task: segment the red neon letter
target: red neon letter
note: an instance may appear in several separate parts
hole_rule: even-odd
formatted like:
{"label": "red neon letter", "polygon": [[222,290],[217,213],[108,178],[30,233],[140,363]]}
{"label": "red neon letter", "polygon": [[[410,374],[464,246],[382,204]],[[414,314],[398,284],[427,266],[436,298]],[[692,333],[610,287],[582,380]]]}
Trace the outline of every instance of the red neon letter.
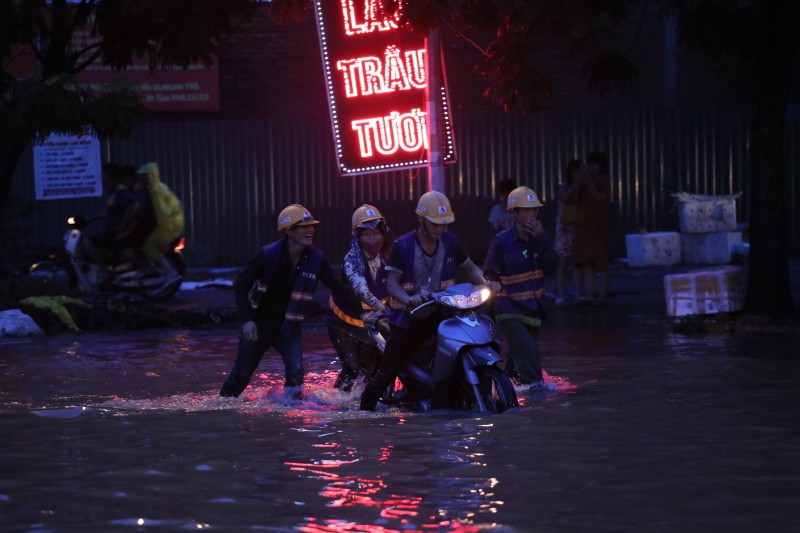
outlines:
{"label": "red neon letter", "polygon": [[428,141],[426,129],[426,113],[415,107],[410,112],[402,114],[394,111],[387,116],[356,120],[351,122],[352,129],[357,132],[361,156],[365,158],[373,157],[375,151],[383,155],[392,155],[399,149],[408,152],[415,152],[423,148],[428,149]]}
{"label": "red neon letter", "polygon": [[386,48],[383,62],[377,57],[371,56],[339,60],[336,64],[337,70],[342,72],[342,77],[345,87],[345,93],[348,98],[364,95],[381,94],[387,92],[426,88],[427,83],[425,65],[425,49],[404,52],[405,62],[400,59],[400,51],[395,45],[391,45]]}
{"label": "red neon letter", "polygon": [[341,0],[341,5],[343,13],[344,25],[345,31],[348,36],[370,33],[374,31],[391,31],[398,28],[397,21],[400,15],[399,9],[395,12],[393,20],[385,17],[380,0],[363,0],[361,14],[363,17],[363,21],[359,22],[356,15],[355,0]]}

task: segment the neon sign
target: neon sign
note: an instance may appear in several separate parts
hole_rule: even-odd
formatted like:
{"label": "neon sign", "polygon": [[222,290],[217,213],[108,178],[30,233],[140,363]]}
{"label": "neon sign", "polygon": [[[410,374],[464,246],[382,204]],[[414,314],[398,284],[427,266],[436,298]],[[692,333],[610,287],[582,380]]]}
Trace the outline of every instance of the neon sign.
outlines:
{"label": "neon sign", "polygon": [[[428,54],[423,37],[398,28],[399,13],[389,16],[384,13],[381,0],[316,0],[315,7],[338,166],[342,174],[351,175],[422,166],[426,165],[429,139],[427,134],[428,114],[425,97],[428,86],[427,64]],[[438,122],[443,125],[442,145],[439,149],[445,161],[455,161],[455,153],[445,86],[443,82],[433,92],[441,101],[442,112]]]}

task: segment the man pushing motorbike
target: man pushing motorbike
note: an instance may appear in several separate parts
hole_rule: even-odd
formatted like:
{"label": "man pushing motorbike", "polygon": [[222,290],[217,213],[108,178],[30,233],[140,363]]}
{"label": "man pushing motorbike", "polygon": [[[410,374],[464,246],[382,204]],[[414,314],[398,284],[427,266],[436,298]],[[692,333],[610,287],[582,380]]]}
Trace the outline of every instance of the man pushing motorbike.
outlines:
{"label": "man pushing motorbike", "polygon": [[265,246],[255,254],[246,267],[237,277],[234,285],[237,308],[244,321],[239,338],[239,346],[234,364],[219,393],[223,397],[238,397],[246,387],[267,349],[273,345],[282,357],[285,369],[285,391],[295,398],[301,398],[304,378],[301,325],[309,310],[318,281],[322,281],[336,297],[350,305],[359,305],[358,301],[340,280],[319,249],[313,246],[314,226],[319,223],[306,208],[298,204],[292,204],[283,209],[278,216],[277,229],[284,237]]}
{"label": "man pushing motorbike", "polygon": [[342,368],[333,387],[349,393],[360,374],[371,376],[376,373],[381,351],[376,347],[360,317],[366,311],[374,311],[382,314],[388,311],[386,304],[388,299],[386,262],[388,250],[387,239],[388,226],[385,219],[376,206],[364,204],[354,211],[351,221],[351,247],[345,256],[342,268],[345,283],[350,286],[355,294],[361,301],[361,305],[350,309],[335,295],[331,295],[326,322],[332,343],[342,364]]}
{"label": "man pushing motorbike", "polygon": [[391,327],[378,372],[367,384],[361,397],[360,410],[374,410],[383,392],[395,379],[399,369],[405,358],[416,356],[428,339],[435,338],[442,317],[440,312],[434,308],[427,309],[412,318],[408,310],[425,302],[429,293],[448,287],[454,283],[457,271],[462,271],[470,282],[477,284],[484,283],[483,273],[461,248],[455,235],[448,231],[448,226],[455,218],[449,201],[444,194],[433,191],[421,195],[415,212],[418,216],[419,225],[417,229],[398,238],[391,247],[386,268],[388,272],[387,289],[390,296],[390,317]]}

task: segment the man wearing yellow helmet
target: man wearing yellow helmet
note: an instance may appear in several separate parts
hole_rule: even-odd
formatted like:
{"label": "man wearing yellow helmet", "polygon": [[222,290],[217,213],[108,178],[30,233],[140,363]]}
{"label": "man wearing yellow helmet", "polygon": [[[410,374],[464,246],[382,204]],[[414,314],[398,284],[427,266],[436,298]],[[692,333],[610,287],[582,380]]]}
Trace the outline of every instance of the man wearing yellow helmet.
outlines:
{"label": "man wearing yellow helmet", "polygon": [[382,313],[388,311],[385,303],[388,299],[386,262],[388,250],[386,235],[388,231],[385,219],[376,206],[364,204],[354,211],[351,221],[352,239],[351,247],[344,259],[342,269],[346,284],[350,286],[362,305],[348,308],[336,295],[331,295],[326,321],[332,343],[342,364],[342,368],[333,387],[349,392],[360,373],[373,376],[380,359],[380,352],[371,339],[361,318],[364,312],[376,311]]}
{"label": "man wearing yellow helmet", "polygon": [[275,347],[282,357],[285,369],[285,390],[296,397],[300,396],[304,377],[301,326],[312,300],[318,281],[322,281],[331,291],[346,302],[357,305],[357,301],[341,282],[321,251],[312,245],[315,225],[319,223],[307,209],[297,203],[283,209],[278,216],[277,229],[283,233],[283,238],[265,246],[255,254],[246,267],[237,277],[234,285],[237,309],[243,321],[236,358],[229,375],[219,392],[222,397],[238,397],[247,386],[262,357],[269,347]]}
{"label": "man wearing yellow helmet", "polygon": [[538,218],[538,212],[543,205],[534,191],[525,186],[514,189],[508,196],[507,209],[514,215],[514,224],[496,235],[490,245],[485,264],[486,278],[500,282],[501,288],[495,299],[497,323],[509,342],[511,362],[522,382],[533,389],[540,388],[544,385],[537,340],[544,312],[541,301],[545,293],[543,268],[552,268],[556,258],[550,239]]}
{"label": "man wearing yellow helmet", "polygon": [[449,201],[445,195],[439,192],[432,191],[421,195],[415,211],[418,216],[419,226],[416,230],[399,237],[391,247],[386,268],[389,272],[387,283],[391,310],[390,318],[391,328],[379,369],[375,377],[369,381],[361,397],[360,409],[365,410],[374,410],[381,395],[388,385],[394,382],[401,364],[405,358],[417,355],[422,345],[430,338],[435,336],[442,317],[438,310],[431,307],[427,315],[411,318],[408,310],[426,301],[429,293],[443,289],[453,284],[458,270],[462,271],[469,281],[478,284],[484,283],[483,273],[460,247],[454,234],[446,230],[455,218]]}

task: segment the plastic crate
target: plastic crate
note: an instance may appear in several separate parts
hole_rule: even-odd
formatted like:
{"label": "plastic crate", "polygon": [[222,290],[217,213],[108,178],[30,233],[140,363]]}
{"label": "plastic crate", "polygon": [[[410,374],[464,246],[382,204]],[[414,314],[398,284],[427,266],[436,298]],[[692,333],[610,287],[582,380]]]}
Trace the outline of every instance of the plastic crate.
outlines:
{"label": "plastic crate", "polygon": [[654,233],[634,234],[626,235],[626,248],[628,265],[634,267],[675,265],[681,263],[681,236],[676,232],[652,232]]}
{"label": "plastic crate", "polygon": [[745,272],[742,268],[730,266],[717,269],[699,271],[665,276],[664,281],[667,315],[675,317],[693,315],[704,315],[740,311],[743,307],[747,281]]}
{"label": "plastic crate", "polygon": [[682,193],[677,195],[678,201],[679,228],[681,233],[705,233],[727,231],[733,231],[737,229],[736,212],[736,200],[739,196],[723,196],[693,195]]}

